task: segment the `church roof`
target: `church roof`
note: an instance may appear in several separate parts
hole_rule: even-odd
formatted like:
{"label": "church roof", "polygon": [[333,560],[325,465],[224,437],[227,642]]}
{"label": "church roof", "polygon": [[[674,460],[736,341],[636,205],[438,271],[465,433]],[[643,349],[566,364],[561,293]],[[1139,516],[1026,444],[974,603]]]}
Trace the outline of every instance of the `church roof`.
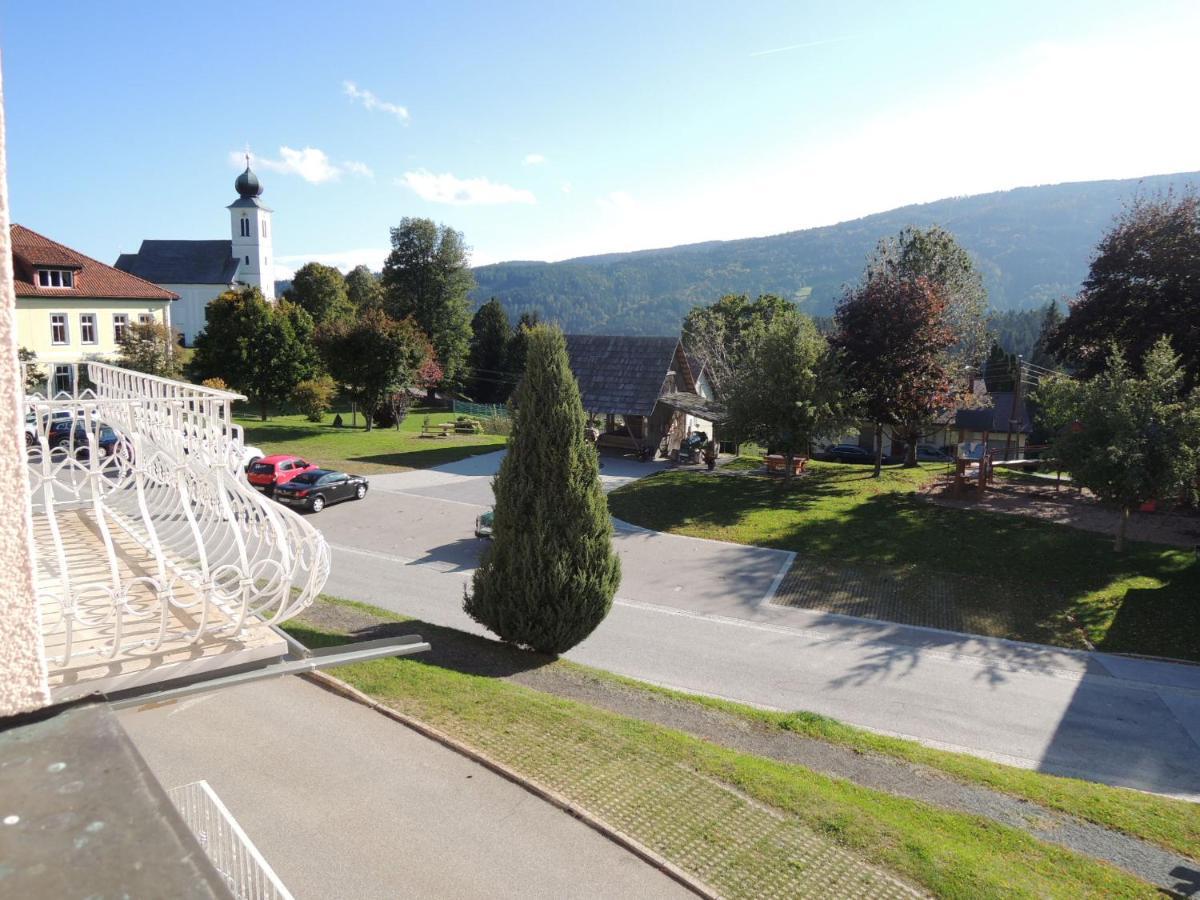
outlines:
{"label": "church roof", "polygon": [[234,282],[240,261],[232,254],[232,240],[144,240],[136,254],[122,254],[115,263],[116,268],[158,284],[197,284],[228,285]]}
{"label": "church roof", "polygon": [[[12,224],[11,229],[11,241],[15,294],[19,297],[44,297],[171,300],[177,299],[177,295],[135,275],[104,264],[18,224]],[[35,285],[37,268],[71,269],[74,273],[72,288],[49,288]]]}

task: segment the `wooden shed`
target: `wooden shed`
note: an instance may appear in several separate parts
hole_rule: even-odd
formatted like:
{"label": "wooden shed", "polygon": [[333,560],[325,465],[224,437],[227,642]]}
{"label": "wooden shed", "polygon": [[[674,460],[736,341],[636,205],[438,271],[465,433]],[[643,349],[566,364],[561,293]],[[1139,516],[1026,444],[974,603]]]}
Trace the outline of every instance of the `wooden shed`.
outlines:
{"label": "wooden shed", "polygon": [[663,436],[685,435],[694,419],[702,418],[712,422],[717,416],[712,403],[699,395],[685,352],[678,337],[567,335],[566,340],[571,367],[579,385],[584,408],[588,416],[601,422],[599,447],[631,451],[644,455],[656,452]]}

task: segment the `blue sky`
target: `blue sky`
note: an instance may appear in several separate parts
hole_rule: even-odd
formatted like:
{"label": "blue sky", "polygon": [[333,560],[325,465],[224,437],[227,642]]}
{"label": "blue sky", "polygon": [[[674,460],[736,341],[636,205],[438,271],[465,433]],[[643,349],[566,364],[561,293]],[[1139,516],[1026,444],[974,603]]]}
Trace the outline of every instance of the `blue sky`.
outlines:
{"label": "blue sky", "polygon": [[249,146],[275,216],[275,254],[283,268],[315,258],[344,268],[363,261],[377,268],[388,248],[387,228],[406,216],[430,216],[463,231],[478,264],[507,259],[546,259],[774,233],[838,221],[908,203],[1025,185],[1200,169],[1200,120],[1196,115],[1194,61],[1200,57],[1200,3],[1172,2],[726,3],[252,3],[8,3],[0,7],[12,218],[107,262],[148,238],[225,238],[239,151]]}

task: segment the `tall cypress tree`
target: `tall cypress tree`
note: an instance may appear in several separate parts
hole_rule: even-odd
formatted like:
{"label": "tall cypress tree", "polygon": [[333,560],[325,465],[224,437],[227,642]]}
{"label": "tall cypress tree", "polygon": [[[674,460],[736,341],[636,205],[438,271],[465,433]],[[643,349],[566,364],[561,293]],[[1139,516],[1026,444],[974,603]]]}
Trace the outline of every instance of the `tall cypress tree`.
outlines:
{"label": "tall cypress tree", "polygon": [[620,566],[611,544],[612,526],[601,485],[596,451],[584,438],[586,419],[576,381],[570,370],[562,332],[552,326],[538,326],[528,331],[526,369],[515,395],[513,420],[508,452],[494,481],[495,503],[492,544],[486,550],[464,603],[465,612],[504,640],[550,654],[563,653],[587,637],[607,615],[620,580]]}

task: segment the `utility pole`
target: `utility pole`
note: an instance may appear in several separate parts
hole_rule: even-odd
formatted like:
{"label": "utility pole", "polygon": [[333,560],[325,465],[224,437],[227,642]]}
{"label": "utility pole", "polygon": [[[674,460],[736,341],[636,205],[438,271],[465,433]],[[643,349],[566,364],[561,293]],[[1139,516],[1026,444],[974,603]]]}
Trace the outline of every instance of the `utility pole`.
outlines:
{"label": "utility pole", "polygon": [[1010,450],[1015,426],[1019,421],[1019,412],[1023,389],[1023,356],[1017,355],[1017,370],[1012,397],[1005,449],[1005,462],[1010,462]]}

